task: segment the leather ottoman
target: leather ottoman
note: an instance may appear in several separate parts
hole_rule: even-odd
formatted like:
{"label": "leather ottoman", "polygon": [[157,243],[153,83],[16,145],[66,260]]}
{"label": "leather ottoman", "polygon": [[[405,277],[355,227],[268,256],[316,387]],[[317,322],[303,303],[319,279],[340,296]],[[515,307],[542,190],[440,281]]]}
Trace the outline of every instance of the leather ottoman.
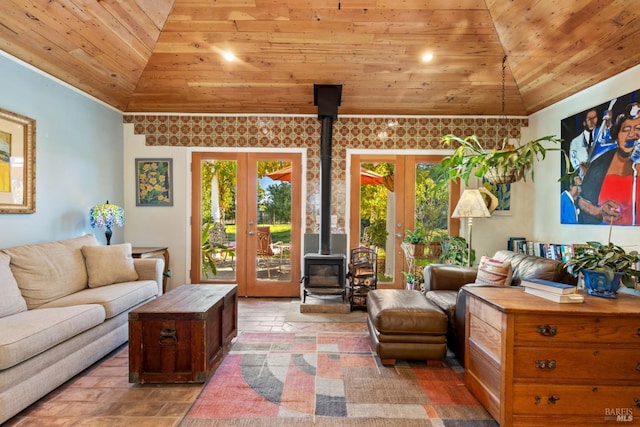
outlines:
{"label": "leather ottoman", "polygon": [[383,364],[395,364],[396,359],[423,360],[444,360],[447,351],[446,338],[448,322],[446,314],[439,308],[427,299],[418,291],[391,289],[379,289],[370,291],[367,295],[367,304],[368,312],[367,321],[370,335],[376,351]]}

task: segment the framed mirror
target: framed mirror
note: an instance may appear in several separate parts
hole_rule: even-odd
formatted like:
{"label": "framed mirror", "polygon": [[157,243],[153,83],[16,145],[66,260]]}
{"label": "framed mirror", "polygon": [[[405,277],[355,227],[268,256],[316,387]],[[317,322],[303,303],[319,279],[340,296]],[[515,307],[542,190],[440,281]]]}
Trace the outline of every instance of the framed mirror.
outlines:
{"label": "framed mirror", "polygon": [[35,213],[35,207],[35,131],[36,120],[0,108],[0,213]]}

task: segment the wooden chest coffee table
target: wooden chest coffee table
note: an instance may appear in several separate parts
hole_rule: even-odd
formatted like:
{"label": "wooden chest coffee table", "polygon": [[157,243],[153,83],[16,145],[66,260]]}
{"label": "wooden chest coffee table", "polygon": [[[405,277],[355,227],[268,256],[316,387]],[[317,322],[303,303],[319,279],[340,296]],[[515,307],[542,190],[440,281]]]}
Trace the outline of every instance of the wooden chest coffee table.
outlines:
{"label": "wooden chest coffee table", "polygon": [[204,383],[215,370],[230,347],[231,341],[237,334],[237,285],[195,285],[183,285],[134,310],[129,313],[129,382],[146,383]]}

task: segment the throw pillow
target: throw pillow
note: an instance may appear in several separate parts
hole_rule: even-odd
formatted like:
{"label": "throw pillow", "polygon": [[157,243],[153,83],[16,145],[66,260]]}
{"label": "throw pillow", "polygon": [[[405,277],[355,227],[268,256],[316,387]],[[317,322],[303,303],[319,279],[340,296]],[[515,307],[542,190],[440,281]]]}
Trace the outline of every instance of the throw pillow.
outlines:
{"label": "throw pillow", "polygon": [[94,288],[111,284],[138,280],[138,275],[135,269],[132,254],[131,243],[102,246],[84,246],[82,250],[85,260],[88,276],[88,284],[90,288]]}
{"label": "throw pillow", "polygon": [[18,285],[10,268],[10,257],[6,254],[0,252],[0,317],[3,317],[22,312],[27,310],[26,302],[20,292]]}
{"label": "throw pillow", "polygon": [[479,266],[476,279],[476,283],[491,285],[508,286],[511,284],[512,276],[512,268],[510,263],[490,258],[486,256],[482,256]]}
{"label": "throw pillow", "polygon": [[87,288],[87,272],[84,258],[81,250],[82,246],[97,245],[96,239],[92,233],[79,237],[43,243],[24,245],[3,249],[3,253],[10,255],[10,266],[21,293],[27,304],[28,309],[32,309],[44,304]]}

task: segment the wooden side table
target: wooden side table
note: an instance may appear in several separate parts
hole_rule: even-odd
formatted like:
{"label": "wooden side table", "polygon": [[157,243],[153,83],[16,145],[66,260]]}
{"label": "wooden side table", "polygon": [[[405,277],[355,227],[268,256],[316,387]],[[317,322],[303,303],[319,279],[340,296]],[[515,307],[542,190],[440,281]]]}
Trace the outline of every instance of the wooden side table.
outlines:
{"label": "wooden side table", "polygon": [[132,247],[132,258],[149,258],[154,257],[163,256],[164,260],[164,267],[162,288],[163,290],[163,294],[166,293],[167,284],[167,280],[170,275],[169,270],[169,265],[170,257],[169,252],[167,247]]}

